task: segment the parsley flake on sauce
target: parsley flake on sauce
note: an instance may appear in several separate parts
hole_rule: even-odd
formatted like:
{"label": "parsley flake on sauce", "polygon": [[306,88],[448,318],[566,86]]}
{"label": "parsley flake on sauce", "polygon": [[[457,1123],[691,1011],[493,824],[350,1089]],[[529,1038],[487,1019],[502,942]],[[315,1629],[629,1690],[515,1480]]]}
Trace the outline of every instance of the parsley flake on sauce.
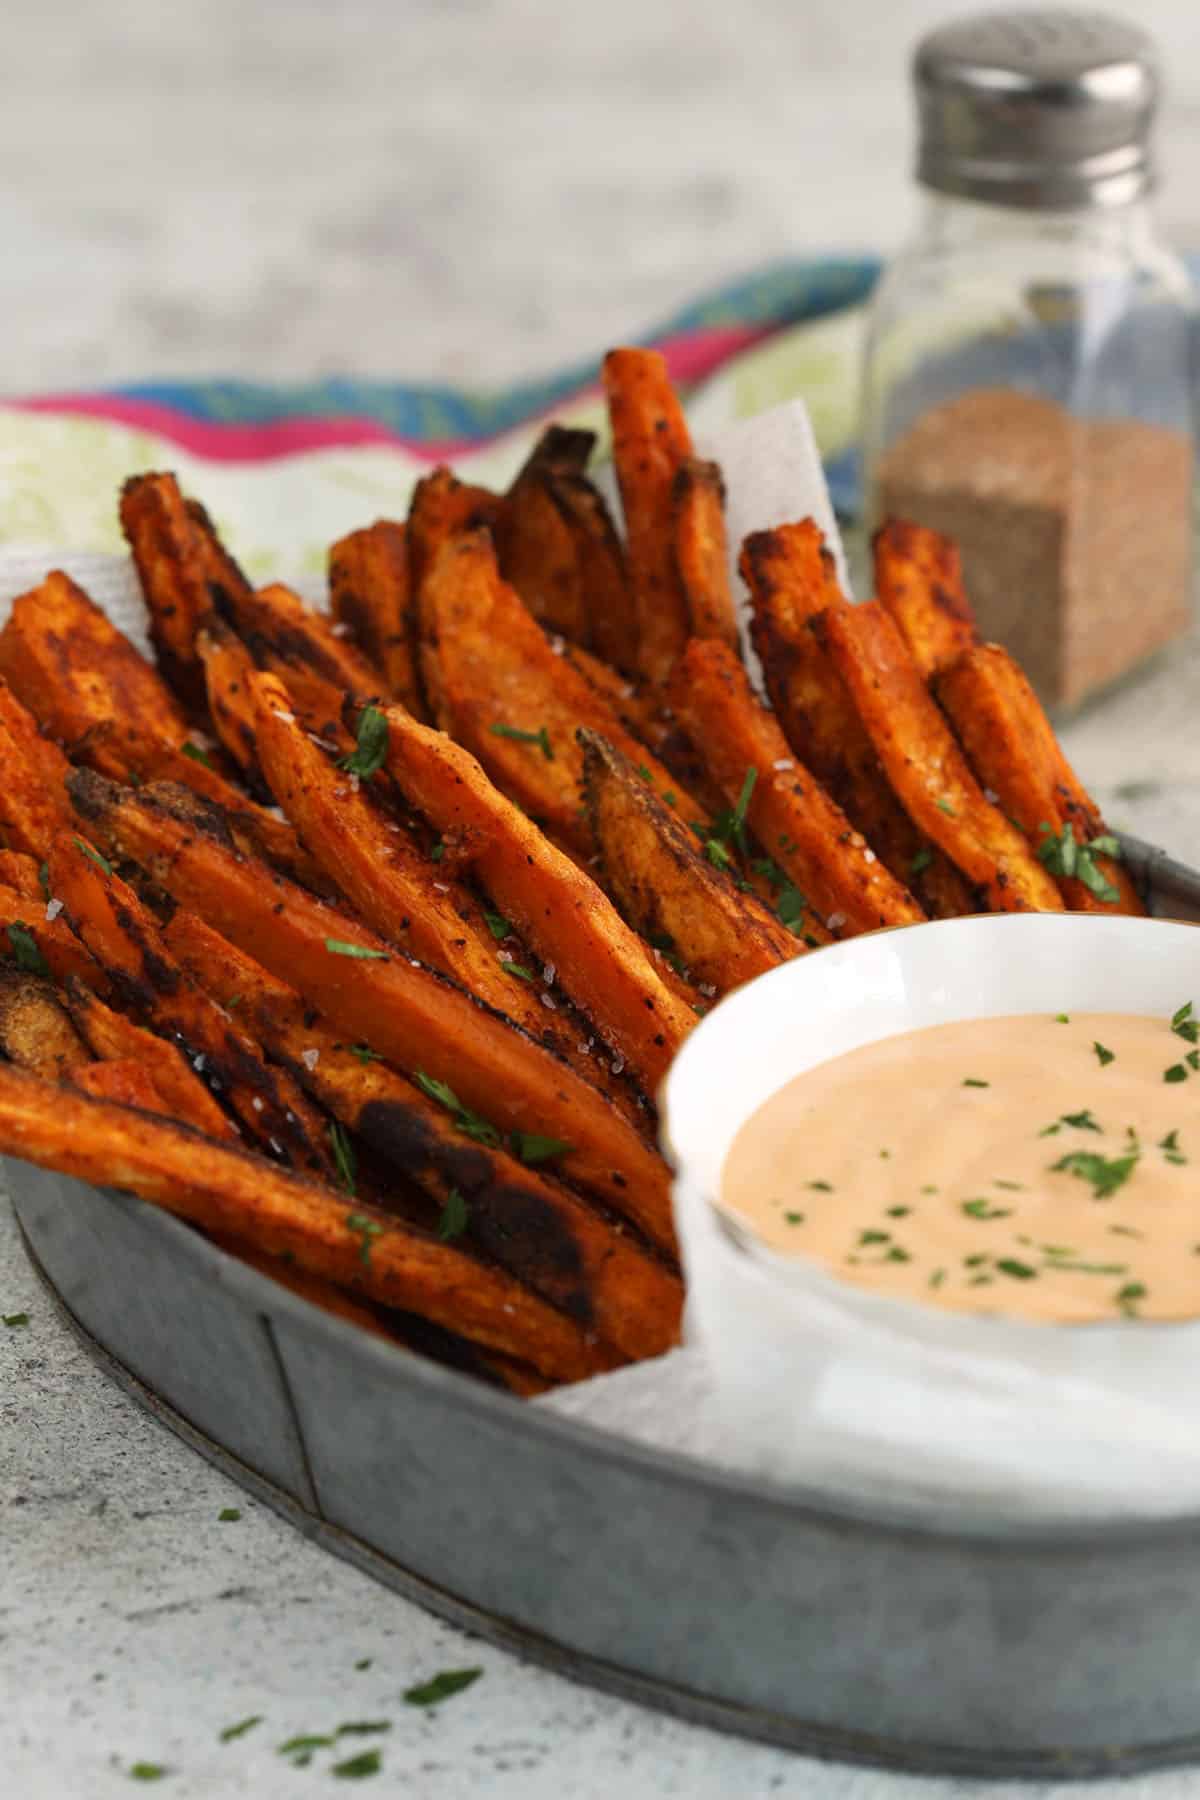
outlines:
{"label": "parsley flake on sauce", "polygon": [[1102,1068],[1115,1060],[1115,1053],[1094,1039],[1092,1047]]}
{"label": "parsley flake on sauce", "polygon": [[962,1087],[975,1088],[989,1088],[991,1084],[988,1081],[977,1078],[965,1078],[962,1082]]}
{"label": "parsley flake on sauce", "polygon": [[1119,1158],[1107,1158],[1098,1152],[1078,1151],[1069,1153],[1050,1166],[1052,1172],[1064,1172],[1072,1174],[1090,1183],[1094,1189],[1093,1198],[1097,1200],[1107,1200],[1131,1177],[1139,1159],[1139,1152],[1134,1150]]}
{"label": "parsley flake on sauce", "polygon": [[1011,1216],[1011,1209],[994,1207],[986,1196],[963,1201],[960,1206],[964,1214],[974,1219],[989,1220]]}

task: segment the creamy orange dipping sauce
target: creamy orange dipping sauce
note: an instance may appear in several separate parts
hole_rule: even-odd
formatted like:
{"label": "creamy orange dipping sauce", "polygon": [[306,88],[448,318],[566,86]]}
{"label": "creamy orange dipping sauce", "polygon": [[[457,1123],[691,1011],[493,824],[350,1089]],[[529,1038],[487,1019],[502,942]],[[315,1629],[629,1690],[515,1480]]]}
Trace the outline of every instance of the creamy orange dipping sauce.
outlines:
{"label": "creamy orange dipping sauce", "polygon": [[882,1040],[817,1066],[780,1088],[739,1130],[722,1171],[721,1206],[773,1250],[811,1259],[850,1283],[960,1311],[989,1312],[1049,1322],[1200,1316],[1200,1047],[1189,1007],[1173,1020],[1108,1014],[1030,1015],[963,1021]]}

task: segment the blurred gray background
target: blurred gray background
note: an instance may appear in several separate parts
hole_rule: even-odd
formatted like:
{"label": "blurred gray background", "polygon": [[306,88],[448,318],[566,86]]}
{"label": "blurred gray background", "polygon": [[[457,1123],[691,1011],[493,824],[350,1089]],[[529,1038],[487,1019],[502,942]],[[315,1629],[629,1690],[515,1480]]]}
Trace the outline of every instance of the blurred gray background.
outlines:
{"label": "blurred gray background", "polygon": [[[109,0],[104,4],[6,1],[0,151],[3,241],[0,386],[21,391],[138,376],[355,372],[488,383],[541,372],[648,328],[678,303],[727,278],[792,254],[890,246],[911,214],[908,49],[924,28],[969,9],[931,0],[728,0],[721,6],[647,0],[195,0]],[[1163,216],[1177,243],[1200,248],[1200,7],[1192,0],[1135,0],[1124,8],[1159,38],[1170,86],[1162,124]]]}

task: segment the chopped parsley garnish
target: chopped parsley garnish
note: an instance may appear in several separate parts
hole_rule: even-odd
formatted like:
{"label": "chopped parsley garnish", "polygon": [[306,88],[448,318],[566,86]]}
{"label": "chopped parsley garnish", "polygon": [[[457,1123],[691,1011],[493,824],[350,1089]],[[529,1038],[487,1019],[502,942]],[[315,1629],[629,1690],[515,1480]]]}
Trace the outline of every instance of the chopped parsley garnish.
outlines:
{"label": "chopped parsley garnish", "polygon": [[539,746],[546,761],[554,761],[554,752],[545,726],[532,730],[526,730],[497,721],[489,727],[491,734],[514,741]]}
{"label": "chopped parsley garnish", "polygon": [[439,840],[430,848],[430,858],[435,862],[440,862],[445,855],[446,847],[444,840]]}
{"label": "chopped parsley garnish", "polygon": [[482,1676],[483,1671],[481,1667],[442,1671],[424,1683],[413,1686],[404,1691],[403,1700],[410,1705],[426,1707],[436,1705],[466,1689]]}
{"label": "chopped parsley garnish", "polygon": [[573,1149],[573,1145],[568,1141],[538,1134],[514,1130],[509,1135],[509,1142],[513,1153],[527,1166],[534,1166],[551,1161],[568,1153]]}
{"label": "chopped parsley garnish", "polygon": [[[1116,1275],[1125,1273],[1128,1265],[1120,1264],[1103,1264],[1064,1260],[1062,1255],[1056,1255],[1049,1266],[1065,1272],[1078,1272],[1091,1274]],[[1049,1254],[1051,1247],[1046,1247]]]}
{"label": "chopped parsley garnish", "polygon": [[447,1084],[428,1075],[422,1071],[417,1071],[413,1077],[421,1090],[448,1110],[453,1116],[456,1127],[465,1135],[489,1147],[498,1147],[501,1142],[501,1135],[497,1128],[465,1106]]}
{"label": "chopped parsley garnish", "polygon": [[1119,890],[1106,877],[1095,861],[1096,856],[1105,856],[1112,860],[1120,860],[1120,845],[1114,837],[1103,835],[1083,844],[1077,839],[1070,823],[1064,824],[1059,834],[1055,834],[1049,824],[1043,823],[1038,826],[1043,835],[1043,842],[1037,847],[1037,856],[1049,873],[1057,877],[1076,879],[1105,904],[1116,904],[1120,897]]}
{"label": "chopped parsley garnish", "polygon": [[1094,1039],[1092,1046],[1101,1068],[1115,1060],[1115,1053]]}
{"label": "chopped parsley garnish", "polygon": [[209,769],[213,770],[213,763],[208,753],[203,748],[189,740],[180,747],[183,755]]}
{"label": "chopped parsley garnish", "polygon": [[1175,1034],[1195,1045],[1200,1039],[1200,1022],[1193,1015],[1193,1004],[1189,1001],[1179,1008],[1171,1018],[1171,1029]]}
{"label": "chopped parsley garnish", "polygon": [[879,1158],[885,1160],[890,1159],[891,1155],[890,1149],[885,1148],[881,1148],[879,1152]]}
{"label": "chopped parsley garnish", "polygon": [[356,1158],[353,1145],[343,1125],[337,1120],[331,1120],[329,1127],[329,1137],[334,1164],[340,1185],[345,1192],[353,1196],[356,1190]]}
{"label": "chopped parsley garnish", "polygon": [[1065,1013],[1061,1013],[1055,1016],[1055,1022],[1064,1023],[1070,1023],[1070,1016]]}
{"label": "chopped parsley garnish", "polygon": [[1108,1158],[1097,1152],[1077,1151],[1067,1154],[1051,1166],[1051,1172],[1067,1172],[1091,1183],[1095,1200],[1109,1199],[1131,1176],[1139,1159],[1139,1153],[1136,1149],[1119,1158]]}
{"label": "chopped parsley garnish", "polygon": [[372,1666],[373,1658],[369,1657],[365,1657],[355,1662],[354,1666],[355,1670],[360,1672],[368,1669]]}
{"label": "chopped parsley garnish", "polygon": [[898,1246],[893,1246],[888,1249],[885,1260],[889,1262],[904,1263],[911,1261],[911,1257],[909,1253]]}
{"label": "chopped parsley garnish", "polygon": [[1024,1185],[1018,1182],[1002,1178],[994,1178],[993,1185],[1006,1190],[1013,1191],[1024,1191]]}
{"label": "chopped parsley garnish", "polygon": [[1132,1282],[1124,1285],[1118,1292],[1116,1296],[1117,1302],[1125,1313],[1132,1316],[1137,1302],[1145,1297],[1147,1291],[1145,1285],[1139,1282]]}
{"label": "chopped parsley garnish", "polygon": [[166,1766],[146,1761],[138,1761],[131,1765],[128,1772],[132,1779],[145,1782],[161,1780],[170,1772]]}
{"label": "chopped parsley garnish", "polygon": [[240,1508],[234,1507],[224,1507],[218,1514],[218,1522],[238,1522],[242,1517],[242,1513]]}
{"label": "chopped parsley garnish", "polygon": [[372,1749],[332,1765],[330,1771],[335,1777],[353,1779],[363,1778],[379,1773],[381,1766],[381,1752],[377,1749]]}
{"label": "chopped parsley garnish", "polygon": [[219,1734],[219,1742],[228,1743],[248,1733],[263,1721],[263,1715],[253,1715],[224,1728]]}
{"label": "chopped parsley garnish", "polygon": [[30,1316],[28,1312],[17,1312],[6,1315],[1,1315],[4,1326],[9,1329],[23,1328],[29,1324]]}
{"label": "chopped parsley garnish", "polygon": [[939,810],[946,815],[952,817],[956,816],[954,806],[943,796],[937,798],[936,804]]}
{"label": "chopped parsley garnish", "polygon": [[884,1243],[888,1241],[891,1235],[888,1231],[866,1229],[860,1232],[858,1239],[859,1246],[867,1246],[873,1244]]}
{"label": "chopped parsley garnish", "polygon": [[29,928],[19,920],[7,926],[6,932],[17,968],[22,971],[41,976],[48,976],[50,971]]}
{"label": "chopped parsley garnish", "polygon": [[1078,1112],[1061,1116],[1061,1122],[1075,1128],[1101,1132],[1102,1128],[1097,1122],[1089,1109],[1084,1109]]}
{"label": "chopped parsley garnish", "polygon": [[504,916],[492,911],[484,911],[485,922],[493,938],[498,941],[502,941],[511,934],[513,928]]}
{"label": "chopped parsley garnish", "polygon": [[903,1217],[908,1216],[911,1210],[908,1206],[895,1206],[886,1209],[886,1216],[893,1217]]}
{"label": "chopped parsley garnish", "polygon": [[807,899],[793,883],[787,882],[780,891],[776,900],[776,914],[783,926],[797,933],[803,922],[807,906]]}
{"label": "chopped parsley garnish", "polygon": [[990,1082],[977,1078],[964,1078],[961,1086],[972,1088],[986,1088],[990,1087]]}
{"label": "chopped parsley garnish", "polygon": [[940,1191],[936,1185],[928,1184],[923,1186],[920,1191],[924,1195],[934,1195]]}
{"label": "chopped parsley garnish", "polygon": [[329,1747],[336,1743],[336,1737],[325,1734],[300,1734],[277,1746],[277,1754],[291,1756],[296,1759],[296,1766],[305,1767],[311,1760],[311,1752],[316,1749]]}
{"label": "chopped parsley garnish", "polygon": [[111,863],[83,839],[76,836],[72,839],[77,848],[107,876],[111,876],[113,872]]}
{"label": "chopped parsley garnish", "polygon": [[363,1720],[340,1723],[335,1734],[339,1737],[346,1735],[368,1735],[384,1733],[391,1729],[391,1720]]}
{"label": "chopped parsley garnish", "polygon": [[389,729],[386,715],[373,705],[367,705],[359,717],[356,733],[356,749],[338,763],[340,768],[365,780],[370,780],[386,761],[389,738]]}
{"label": "chopped parsley garnish", "polygon": [[534,972],[527,967],[507,958],[500,958],[500,966],[504,972],[513,977],[529,983],[534,982],[536,978]]}
{"label": "chopped parsley garnish", "polygon": [[386,952],[332,938],[325,938],[324,943],[325,950],[329,953],[360,960],[390,960]]}
{"label": "chopped parsley garnish", "polygon": [[1178,1141],[1178,1130],[1176,1129],[1168,1133],[1159,1143],[1157,1147],[1162,1150],[1167,1161],[1174,1164],[1186,1164],[1188,1158],[1183,1154]]}
{"label": "chopped parsley garnish", "polygon": [[442,1209],[438,1225],[438,1237],[444,1241],[449,1241],[461,1235],[465,1231],[468,1220],[468,1211],[467,1204],[459,1190],[455,1188],[450,1190]]}
{"label": "chopped parsley garnish", "polygon": [[1037,1271],[1028,1265],[1015,1259],[1006,1258],[997,1260],[995,1266],[998,1271],[1016,1279],[1025,1280],[1035,1278]]}
{"label": "chopped parsley garnish", "polygon": [[1188,1070],[1181,1062],[1168,1067],[1163,1073],[1163,1082],[1170,1084],[1178,1084],[1188,1079]]}
{"label": "chopped parsley garnish", "polygon": [[946,1274],[945,1268],[939,1268],[932,1272],[929,1278],[928,1285],[933,1288],[939,1287],[944,1281]]}
{"label": "chopped parsley garnish", "polygon": [[805,1222],[805,1214],[794,1211],[786,1211],[783,1216],[786,1222],[792,1225],[801,1224]]}
{"label": "chopped parsley garnish", "polygon": [[714,821],[711,829],[706,834],[702,825],[696,827],[703,840],[704,853],[717,868],[731,868],[734,860],[730,852],[730,845],[734,845],[744,856],[746,852],[745,820],[748,808],[758,775],[757,767],[751,766],[746,771],[738,799],[733,807],[722,811]]}
{"label": "chopped parsley garnish", "polygon": [[961,1209],[965,1215],[976,1219],[987,1220],[1011,1216],[1011,1209],[994,1207],[987,1197],[980,1197],[961,1202]]}
{"label": "chopped parsley garnish", "polygon": [[642,778],[653,785],[654,781],[653,775],[647,765],[641,763],[636,766],[636,773]]}
{"label": "chopped parsley garnish", "polygon": [[834,1191],[832,1185],[826,1181],[818,1179],[809,1181],[805,1184],[808,1189],[823,1192],[830,1192]]}
{"label": "chopped parsley garnish", "polygon": [[355,1212],[347,1215],[345,1221],[346,1228],[360,1237],[360,1259],[364,1265],[369,1265],[373,1240],[383,1234],[384,1228],[380,1223],[366,1214]]}
{"label": "chopped parsley garnish", "polygon": [[911,861],[909,867],[909,874],[915,877],[924,872],[933,863],[933,851],[926,845],[917,851]]}
{"label": "chopped parsley garnish", "polygon": [[366,1066],[375,1061],[382,1060],[379,1053],[374,1052],[366,1043],[357,1043],[350,1046],[350,1052],[362,1065]]}

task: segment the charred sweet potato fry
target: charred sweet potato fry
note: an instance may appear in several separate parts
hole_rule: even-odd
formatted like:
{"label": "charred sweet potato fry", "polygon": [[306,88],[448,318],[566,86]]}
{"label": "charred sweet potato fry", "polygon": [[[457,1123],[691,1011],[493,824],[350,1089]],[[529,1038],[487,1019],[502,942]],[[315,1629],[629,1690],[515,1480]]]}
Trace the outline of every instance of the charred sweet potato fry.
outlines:
{"label": "charred sweet potato fry", "polygon": [[169,685],[190,712],[199,717],[203,706],[203,688],[193,642],[199,623],[213,607],[198,523],[171,473],[151,472],[131,478],[124,486],[120,500],[120,521],[135,563],[149,615],[151,634],[161,671]]}
{"label": "charred sweet potato fry", "polygon": [[1128,874],[1112,856],[1097,853],[1086,858],[1090,884],[1062,873],[1061,847],[1056,856],[1051,840],[1068,827],[1081,847],[1109,837],[1101,814],[1065,758],[1045,712],[1022,670],[1001,645],[979,644],[969,648],[937,678],[934,689],[979,779],[997,798],[1000,808],[1023,832],[1032,849],[1050,855],[1063,897],[1070,909],[1139,914],[1145,911]]}
{"label": "charred sweet potato fry", "polygon": [[40,896],[36,900],[12,889],[0,887],[0,958],[12,960],[30,972],[49,973],[58,986],[63,986],[74,976],[101,994],[109,993],[108,977],[56,910],[53,918],[46,918],[47,906]]}
{"label": "charred sweet potato fry", "polygon": [[0,1067],[0,1150],[96,1185],[116,1187],[144,1198],[210,1232],[253,1244],[259,1251],[289,1259],[302,1269],[382,1304],[425,1316],[478,1342],[527,1361],[555,1379],[574,1380],[613,1365],[614,1353],[506,1274],[362,1202],[351,1203],[328,1187],[227,1145],[216,1144],[178,1124],[91,1099],[18,1070]]}
{"label": "charred sweet potato fry", "polygon": [[608,352],[603,372],[612,430],[614,458],[625,520],[629,571],[638,622],[638,668],[655,685],[665,682],[690,633],[688,605],[680,578],[674,531],[675,480],[682,463],[693,454],[690,436],[662,356],[657,352],[626,348]]}
{"label": "charred sweet potato fry", "polygon": [[672,485],[674,554],[692,638],[720,640],[737,652],[738,638],[734,601],[728,572],[728,553],[724,514],[724,488],[718,465],[689,457],[679,465]]}
{"label": "charred sweet potato fry", "polygon": [[922,675],[928,680],[976,642],[978,635],[964,586],[959,552],[952,542],[932,529],[899,520],[888,520],[872,538],[876,595],[898,626]]}
{"label": "charred sweet potato fry", "polygon": [[210,982],[218,999],[238,998],[239,1010],[270,1050],[329,1112],[381,1158],[415,1182],[440,1207],[460,1210],[463,1241],[474,1245],[573,1318],[633,1358],[661,1353],[677,1339],[681,1296],[680,1282],[662,1264],[548,1174],[521,1163],[500,1144],[467,1136],[447,1110],[385,1064],[364,1055],[362,1046],[348,1046],[328,1024],[312,1015],[302,997],[191,914],[180,909],[167,929],[167,940],[186,968]]}
{"label": "charred sweet potato fry", "polygon": [[749,785],[745,817],[755,837],[836,936],[920,921],[926,914],[903,885],[895,879],[827,793],[791,751],[773,714],[757,702],[740,659],[720,640],[693,639],[678,662],[670,691],[677,714],[698,743],[730,807]]}
{"label": "charred sweet potato fry", "polygon": [[348,629],[355,644],[379,674],[384,692],[419,717],[423,716],[423,699],[418,678],[416,625],[404,524],[380,519],[371,526],[348,534],[331,547],[328,558],[328,577],[332,612],[336,621]]}
{"label": "charred sweet potato fry", "polygon": [[541,625],[585,646],[591,639],[590,619],[578,540],[569,518],[560,510],[553,484],[557,470],[581,472],[593,443],[591,434],[551,427],[540,439],[501,502],[491,529],[500,570]]}
{"label": "charred sweet potato fry", "polygon": [[838,670],[808,626],[808,620],[841,598],[834,562],[814,521],[807,520],[747,537],[741,553],[740,568],[749,589],[753,607],[752,640],[763,667],[768,694],[789,745],[823,785],[892,873],[913,891],[931,917],[957,916],[976,910],[973,892],[955,866],[924,836],[897,800]]}
{"label": "charred sweet potato fry", "polygon": [[338,636],[330,619],[309,606],[289,588],[276,582],[239,599],[232,622],[257,665],[303,684],[315,677],[323,697],[327,690],[340,697],[347,692],[363,699],[378,695],[379,677],[364,656],[346,639]]}
{"label": "charred sweet potato fry", "polygon": [[445,544],[460,534],[493,526],[500,508],[500,496],[486,489],[459,481],[447,467],[439,466],[415,485],[410,505],[407,527],[410,578],[417,605],[418,636],[424,637],[423,591],[426,578]]}
{"label": "charred sweet potato fry", "polygon": [[4,682],[0,680],[0,788],[0,844],[41,861],[55,835],[70,819],[64,784],[70,766],[57,746],[39,733],[36,722]]}
{"label": "charred sweet potato fry", "polygon": [[668,989],[645,949],[596,884],[559,850],[491,782],[475,758],[450,739],[391,707],[387,712],[387,767],[401,790],[447,840],[543,964],[554,966],[556,979],[632,1069],[647,1092],[653,1094],[694,1020],[694,1013]]}
{"label": "charred sweet potato fry", "polygon": [[92,1098],[166,1117],[171,1117],[171,1111],[158,1089],[150,1071],[133,1059],[117,1059],[109,1061],[91,1062],[72,1071],[70,1079],[79,1091]]}
{"label": "charred sweet potato fry", "polygon": [[587,1084],[551,1052],[433,971],[415,965],[357,922],[257,863],[236,855],[215,816],[204,824],[171,788],[122,791],[88,771],[76,771],[69,781],[70,796],[89,830],[165,885],[173,896],[282,979],[294,982],[337,1029],[363,1041],[398,1068],[446,1083],[463,1104],[501,1128],[554,1138],[565,1145],[556,1166],[565,1177],[625,1213],[658,1244],[673,1247],[667,1167],[605,1094]]}
{"label": "charred sweet potato fry", "polygon": [[632,738],[596,691],[553,649],[514,591],[500,579],[490,543],[482,533],[458,538],[446,547],[426,585],[426,604],[435,630],[440,685],[438,720],[479,759],[495,783],[529,813],[586,855],[592,846],[581,812],[582,759],[575,733],[584,726],[601,732],[664,794],[670,793],[680,817],[702,821],[705,815],[647,748]]}
{"label": "charred sweet potato fry", "polygon": [[932,699],[896,624],[876,601],[855,606],[842,602],[828,608],[812,622],[838,668],[896,794],[919,829],[940,846],[970,881],[985,890],[992,910],[1063,910],[1056,886],[1015,827],[985,797],[937,704]]}
{"label": "charred sweet potato fry", "polygon": [[246,1132],[267,1150],[302,1167],[327,1172],[332,1166],[324,1123],[290,1077],[267,1064],[258,1045],[199,986],[186,977],[169,952],[157,923],[132,891],[83,840],[65,834],[52,846],[49,861],[52,888],[63,901],[68,919],[106,971],[125,1004],[182,1047],[241,1122]]}
{"label": "charred sweet potato fry", "polygon": [[73,978],[66,985],[65,1003],[76,1029],[100,1063],[125,1065],[133,1063],[145,1072],[168,1115],[218,1140],[233,1141],[239,1136],[236,1128],[175,1045],[136,1024],[124,1014],[114,1011],[78,980]]}
{"label": "charred sweet potato fry", "polygon": [[623,548],[602,495],[583,472],[572,472],[559,467],[548,478],[549,489],[574,538],[583,603],[587,624],[587,641],[596,653],[621,670],[634,671],[638,661],[638,632],[637,615]]}
{"label": "charred sweet potato fry", "polygon": [[603,884],[629,923],[648,940],[676,958],[703,993],[723,993],[802,952],[802,943],[751,893],[740,893],[726,874],[709,863],[693,838],[661,804],[620,753],[599,734],[587,730],[582,734],[588,814],[598,850]]}
{"label": "charred sweet potato fry", "polygon": [[482,905],[444,864],[436,863],[408,829],[368,797],[373,777],[361,778],[339,770],[309,738],[290,712],[287,693],[275,677],[259,673],[250,678],[256,706],[257,739],[264,772],[281,806],[322,868],[368,924],[402,951],[455,978],[466,990],[565,1053],[579,1035],[554,1031],[554,1016],[540,1004],[541,984],[519,946],[489,928]]}
{"label": "charred sweet potato fry", "polygon": [[188,723],[160,676],[81,588],[60,571],[52,571],[39,587],[18,597],[0,636],[0,672],[15,695],[38,721],[43,731],[69,750],[96,728],[114,719],[135,719],[141,730],[177,747],[187,739]]}
{"label": "charred sweet potato fry", "polygon": [[218,740],[248,787],[261,800],[268,795],[258,764],[253,702],[248,688],[248,677],[256,671],[253,657],[234,631],[213,615],[203,623],[195,638],[196,651],[202,666],[209,715]]}
{"label": "charred sweet potato fry", "polygon": [[65,1080],[92,1061],[91,1054],[58,999],[51,981],[8,966],[0,967],[0,1050],[8,1060],[51,1081]]}
{"label": "charred sweet potato fry", "polygon": [[0,850],[0,885],[14,891],[27,899],[45,902],[47,896],[42,888],[39,876],[39,865],[35,859],[21,852]]}

